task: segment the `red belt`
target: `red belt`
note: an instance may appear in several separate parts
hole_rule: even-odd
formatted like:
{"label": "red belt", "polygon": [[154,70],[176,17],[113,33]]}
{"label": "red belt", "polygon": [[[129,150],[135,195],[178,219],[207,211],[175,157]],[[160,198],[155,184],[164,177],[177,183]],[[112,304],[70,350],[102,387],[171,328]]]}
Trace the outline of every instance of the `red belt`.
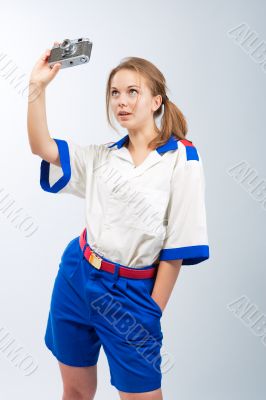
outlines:
{"label": "red belt", "polygon": [[[88,262],[94,266],[95,268],[104,270],[114,274],[115,270],[115,263],[110,262],[103,260],[100,256],[95,254],[88,244],[86,238],[86,227],[79,237],[79,241],[82,252],[86,243],[87,244],[86,248],[84,252],[84,256]],[[145,270],[140,270],[136,268],[131,268],[127,267],[119,266],[118,275],[120,276],[137,279],[150,278],[154,276],[157,272],[158,262],[154,265],[155,266]]]}

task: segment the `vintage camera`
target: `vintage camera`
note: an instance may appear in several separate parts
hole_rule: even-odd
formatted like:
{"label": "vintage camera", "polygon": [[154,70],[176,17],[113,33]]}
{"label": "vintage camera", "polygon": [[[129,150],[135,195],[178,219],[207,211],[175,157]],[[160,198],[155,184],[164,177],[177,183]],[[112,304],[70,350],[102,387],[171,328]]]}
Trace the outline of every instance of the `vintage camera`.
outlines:
{"label": "vintage camera", "polygon": [[55,63],[61,63],[61,69],[75,66],[83,64],[88,63],[91,53],[92,46],[92,42],[87,38],[73,39],[75,40],[66,39],[59,45],[55,45],[51,50],[50,57],[49,55],[48,62],[51,69]]}

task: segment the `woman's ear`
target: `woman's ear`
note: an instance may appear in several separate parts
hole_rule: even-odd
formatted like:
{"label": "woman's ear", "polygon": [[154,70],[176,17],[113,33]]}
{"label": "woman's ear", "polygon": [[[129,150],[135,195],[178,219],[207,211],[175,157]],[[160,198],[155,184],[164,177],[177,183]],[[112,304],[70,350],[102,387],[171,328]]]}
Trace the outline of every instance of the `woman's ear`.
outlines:
{"label": "woman's ear", "polygon": [[162,103],[162,96],[160,95],[156,95],[158,96],[155,96],[153,100],[154,100],[154,107],[153,111],[155,111],[160,108],[160,107]]}

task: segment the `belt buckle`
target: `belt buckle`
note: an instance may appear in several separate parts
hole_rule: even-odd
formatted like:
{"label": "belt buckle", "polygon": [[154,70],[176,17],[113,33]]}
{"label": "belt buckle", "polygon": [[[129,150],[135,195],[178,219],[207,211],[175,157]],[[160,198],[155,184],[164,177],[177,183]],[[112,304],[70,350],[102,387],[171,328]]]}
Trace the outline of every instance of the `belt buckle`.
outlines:
{"label": "belt buckle", "polygon": [[95,254],[96,253],[91,252],[89,259],[89,261],[96,269],[100,269],[101,265],[102,259]]}

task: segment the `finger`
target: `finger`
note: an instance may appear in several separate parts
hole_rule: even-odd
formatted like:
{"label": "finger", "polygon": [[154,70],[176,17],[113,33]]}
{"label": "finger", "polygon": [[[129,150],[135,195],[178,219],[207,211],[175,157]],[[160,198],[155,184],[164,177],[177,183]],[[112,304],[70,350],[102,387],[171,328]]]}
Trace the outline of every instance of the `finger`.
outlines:
{"label": "finger", "polygon": [[43,54],[41,58],[44,62],[50,55],[51,50],[50,49],[46,49],[46,50]]}
{"label": "finger", "polygon": [[52,69],[52,73],[56,74],[59,70],[61,68],[61,64],[59,63],[57,63],[53,65]]}

